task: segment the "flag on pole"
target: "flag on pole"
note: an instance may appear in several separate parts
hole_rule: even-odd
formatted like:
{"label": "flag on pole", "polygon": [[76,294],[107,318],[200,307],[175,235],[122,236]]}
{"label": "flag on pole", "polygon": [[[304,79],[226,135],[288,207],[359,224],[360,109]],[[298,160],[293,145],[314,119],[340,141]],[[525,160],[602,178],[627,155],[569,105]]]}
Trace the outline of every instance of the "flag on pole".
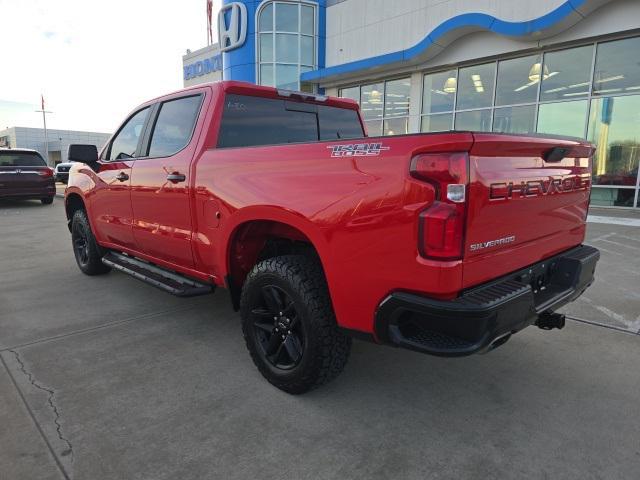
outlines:
{"label": "flag on pole", "polygon": [[43,95],[41,93],[41,108],[44,112],[45,108],[45,104]]}

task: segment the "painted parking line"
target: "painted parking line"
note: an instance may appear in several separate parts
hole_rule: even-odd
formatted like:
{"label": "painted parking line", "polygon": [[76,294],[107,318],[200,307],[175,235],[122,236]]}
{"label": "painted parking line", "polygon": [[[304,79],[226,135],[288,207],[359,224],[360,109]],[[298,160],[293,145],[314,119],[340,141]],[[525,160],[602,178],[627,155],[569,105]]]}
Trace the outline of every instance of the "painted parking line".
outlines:
{"label": "painted parking line", "polygon": [[592,223],[619,225],[635,227],[640,227],[640,219],[629,218],[623,217],[614,217],[602,216],[588,215],[587,222]]}

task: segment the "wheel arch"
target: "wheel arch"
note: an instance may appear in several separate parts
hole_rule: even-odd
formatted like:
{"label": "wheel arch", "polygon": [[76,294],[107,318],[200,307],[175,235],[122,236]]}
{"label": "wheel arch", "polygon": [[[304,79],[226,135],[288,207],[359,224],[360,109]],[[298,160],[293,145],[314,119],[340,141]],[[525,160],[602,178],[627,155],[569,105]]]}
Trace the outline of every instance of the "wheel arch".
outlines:
{"label": "wheel arch", "polygon": [[71,222],[73,218],[74,213],[78,210],[87,210],[85,203],[81,195],[75,192],[70,192],[65,197],[65,211],[67,219],[67,225],[70,232],[71,230]]}
{"label": "wheel arch", "polygon": [[323,259],[327,257],[328,244],[326,239],[318,227],[300,214],[293,212],[283,212],[277,209],[262,208],[238,212],[229,227],[225,246],[221,250],[224,254],[224,263],[226,272],[225,279],[226,286],[230,290],[233,307],[237,310],[239,306],[240,292],[246,276],[256,263],[270,257],[288,254],[305,254],[317,257],[326,277],[328,273],[326,268],[327,264]]}

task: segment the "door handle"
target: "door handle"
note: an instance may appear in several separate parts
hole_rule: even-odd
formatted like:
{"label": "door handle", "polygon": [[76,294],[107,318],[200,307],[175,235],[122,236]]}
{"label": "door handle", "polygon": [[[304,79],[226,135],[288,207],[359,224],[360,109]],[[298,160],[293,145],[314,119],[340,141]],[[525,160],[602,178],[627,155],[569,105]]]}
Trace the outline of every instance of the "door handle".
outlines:
{"label": "door handle", "polygon": [[124,172],[121,172],[115,177],[118,181],[123,182],[129,179],[129,175]]}
{"label": "door handle", "polygon": [[186,176],[177,172],[173,172],[175,173],[168,174],[166,178],[167,178],[167,180],[173,183],[177,183],[186,181]]}

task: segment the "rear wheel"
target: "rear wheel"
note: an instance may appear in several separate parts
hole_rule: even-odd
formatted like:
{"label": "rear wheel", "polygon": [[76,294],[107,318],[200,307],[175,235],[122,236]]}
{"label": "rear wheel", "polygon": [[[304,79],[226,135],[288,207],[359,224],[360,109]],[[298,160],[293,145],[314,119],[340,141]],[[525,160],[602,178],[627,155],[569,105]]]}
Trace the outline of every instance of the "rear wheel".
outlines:
{"label": "rear wheel", "polygon": [[270,383],[284,391],[294,394],[304,393],[333,379],[342,371],[348,359],[352,339],[340,332],[337,326],[323,272],[317,260],[297,255],[288,255],[268,259],[257,264],[249,274],[243,287],[240,305],[244,338],[253,360],[261,373]]}
{"label": "rear wheel", "polygon": [[49,205],[53,203],[54,199],[54,197],[44,197],[46,198],[41,198],[41,203],[47,205]]}
{"label": "rear wheel", "polygon": [[102,252],[96,241],[84,210],[77,210],[74,214],[72,220],[72,241],[73,249],[76,261],[81,271],[88,275],[97,275],[109,272],[110,268],[102,263]]}

